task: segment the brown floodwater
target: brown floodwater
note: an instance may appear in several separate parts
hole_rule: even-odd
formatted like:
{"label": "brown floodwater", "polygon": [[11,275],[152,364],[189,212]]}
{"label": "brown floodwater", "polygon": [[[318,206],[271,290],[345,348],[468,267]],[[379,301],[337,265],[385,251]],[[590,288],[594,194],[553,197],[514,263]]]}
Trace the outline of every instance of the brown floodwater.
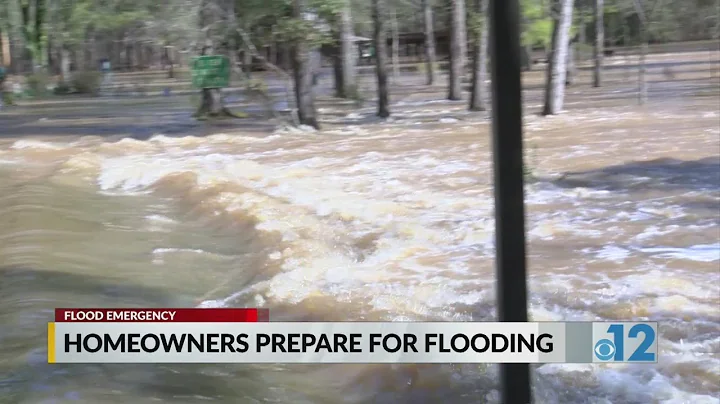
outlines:
{"label": "brown floodwater", "polygon": [[[296,130],[230,132],[196,137],[162,135],[162,122],[180,119],[170,113],[133,119],[119,108],[109,129],[107,117],[67,118],[67,111],[29,125],[24,117],[6,117],[15,129],[0,139],[0,403],[250,403],[259,402],[294,403],[497,403],[497,366],[262,365],[47,365],[45,325],[55,307],[205,307],[228,306],[269,307],[273,320],[490,320],[494,318],[494,234],[491,155],[487,121],[461,112],[463,104],[428,102],[410,94],[396,106],[394,118],[386,123],[373,120],[371,106],[351,113],[326,104],[327,130],[320,133]],[[535,320],[651,320],[660,322],[658,365],[535,365],[534,388],[537,403],[719,403],[720,383],[720,121],[717,78],[709,89],[676,91],[672,102],[651,88],[652,107],[634,107],[628,88],[616,90],[628,98],[620,104],[611,92],[584,88],[569,91],[567,113],[553,118],[525,117],[527,162],[535,180],[527,185],[531,317]],[[155,122],[157,135],[141,141],[124,136],[135,122]],[[528,110],[537,109],[539,94],[528,94]],[[121,141],[107,133],[122,133]]]}

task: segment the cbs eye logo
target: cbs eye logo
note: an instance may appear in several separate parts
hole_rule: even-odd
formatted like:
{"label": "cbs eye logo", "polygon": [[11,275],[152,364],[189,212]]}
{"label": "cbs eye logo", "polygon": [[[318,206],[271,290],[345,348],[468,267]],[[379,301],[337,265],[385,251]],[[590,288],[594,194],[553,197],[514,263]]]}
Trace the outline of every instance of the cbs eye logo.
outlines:
{"label": "cbs eye logo", "polygon": [[593,351],[596,358],[601,361],[612,361],[621,362],[626,361],[625,356],[625,339],[635,339],[639,342],[627,360],[629,362],[655,362],[657,353],[657,344],[655,328],[647,323],[642,323],[631,326],[626,336],[624,324],[613,324],[608,327],[606,333],[611,334],[613,338],[605,338],[598,340],[594,346]]}
{"label": "cbs eye logo", "polygon": [[615,344],[611,340],[607,339],[602,339],[597,342],[594,348],[594,352],[597,358],[601,360],[606,361],[614,358],[616,350]]}

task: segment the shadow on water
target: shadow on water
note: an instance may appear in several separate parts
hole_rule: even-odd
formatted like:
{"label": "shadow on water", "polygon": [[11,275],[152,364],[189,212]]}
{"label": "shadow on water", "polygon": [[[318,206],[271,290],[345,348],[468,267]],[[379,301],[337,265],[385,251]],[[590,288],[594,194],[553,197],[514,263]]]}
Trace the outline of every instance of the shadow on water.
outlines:
{"label": "shadow on water", "polygon": [[668,158],[637,162],[632,162],[606,167],[600,169],[577,172],[567,172],[560,179],[553,181],[555,185],[566,188],[591,188],[612,191],[618,191],[669,190],[706,191],[716,192],[720,191],[720,155],[696,160],[686,161]]}

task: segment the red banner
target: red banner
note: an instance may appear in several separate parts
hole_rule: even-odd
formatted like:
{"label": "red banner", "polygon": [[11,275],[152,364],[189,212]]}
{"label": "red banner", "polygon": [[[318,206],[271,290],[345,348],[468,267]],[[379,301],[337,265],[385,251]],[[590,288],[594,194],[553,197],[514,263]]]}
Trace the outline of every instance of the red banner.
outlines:
{"label": "red banner", "polygon": [[227,322],[269,322],[269,309],[240,308],[186,308],[182,309],[146,308],[140,309],[134,308],[130,309],[116,308],[111,309],[103,308],[57,308],[55,312],[55,322],[212,322],[216,323]]}

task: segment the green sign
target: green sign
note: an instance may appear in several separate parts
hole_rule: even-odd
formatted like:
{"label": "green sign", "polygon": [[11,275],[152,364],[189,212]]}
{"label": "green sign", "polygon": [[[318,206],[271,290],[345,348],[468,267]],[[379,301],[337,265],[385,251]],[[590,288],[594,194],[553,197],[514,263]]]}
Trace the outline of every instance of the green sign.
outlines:
{"label": "green sign", "polygon": [[192,81],[194,87],[201,88],[220,88],[229,86],[230,72],[230,65],[228,57],[217,55],[211,56],[202,56],[194,58],[192,62]]}

